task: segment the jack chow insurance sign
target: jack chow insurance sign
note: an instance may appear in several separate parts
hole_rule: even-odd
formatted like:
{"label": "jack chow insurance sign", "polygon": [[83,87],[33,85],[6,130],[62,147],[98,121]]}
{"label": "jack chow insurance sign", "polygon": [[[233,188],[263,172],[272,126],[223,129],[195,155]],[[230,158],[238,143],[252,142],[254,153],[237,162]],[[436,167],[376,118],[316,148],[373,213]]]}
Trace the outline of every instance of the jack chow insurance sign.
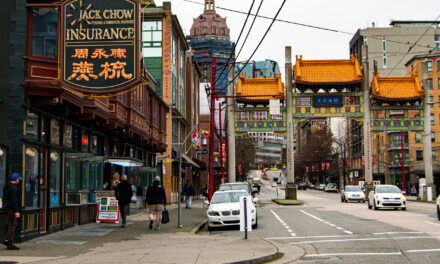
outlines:
{"label": "jack chow insurance sign", "polygon": [[85,93],[97,94],[118,92],[132,87],[138,83],[140,78],[140,46],[139,32],[140,26],[139,2],[135,0],[67,0],[61,5],[62,19],[62,28],[61,71],[62,75],[61,80],[64,86]]}

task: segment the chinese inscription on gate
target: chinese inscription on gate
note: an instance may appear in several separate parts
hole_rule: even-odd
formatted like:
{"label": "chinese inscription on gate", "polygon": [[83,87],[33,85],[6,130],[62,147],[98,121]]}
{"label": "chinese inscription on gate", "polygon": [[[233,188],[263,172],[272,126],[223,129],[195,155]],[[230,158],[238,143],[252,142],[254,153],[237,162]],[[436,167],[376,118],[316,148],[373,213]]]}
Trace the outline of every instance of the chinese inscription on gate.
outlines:
{"label": "chinese inscription on gate", "polygon": [[68,0],[62,3],[62,29],[61,80],[64,86],[81,92],[93,94],[111,94],[133,87],[140,82],[140,50],[139,27],[140,22],[139,9],[139,2],[135,0]]}

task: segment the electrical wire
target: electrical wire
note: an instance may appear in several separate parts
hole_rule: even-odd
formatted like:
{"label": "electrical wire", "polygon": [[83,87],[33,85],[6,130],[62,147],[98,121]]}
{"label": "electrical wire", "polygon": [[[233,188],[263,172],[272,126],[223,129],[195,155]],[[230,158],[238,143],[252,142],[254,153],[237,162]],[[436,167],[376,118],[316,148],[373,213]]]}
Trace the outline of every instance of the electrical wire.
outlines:
{"label": "electrical wire", "polygon": [[[314,29],[327,31],[337,33],[349,35],[354,35],[355,33],[329,28],[318,26],[292,21],[281,19],[277,19],[276,21],[299,26],[306,27]],[[219,9],[235,13],[242,14],[247,14],[247,13],[237,10],[222,7],[216,6],[217,9]],[[387,40],[388,42],[407,45],[410,46],[414,44],[415,43],[393,40]],[[249,14],[251,15],[270,20],[272,19],[271,17],[255,14]],[[183,1],[191,3],[201,5],[205,5],[202,3],[190,0],[183,0]],[[430,49],[433,48],[428,45],[422,45],[418,44],[414,46],[422,47]],[[382,40],[380,37],[366,36],[369,38],[373,39]]]}
{"label": "electrical wire", "polygon": [[[257,16],[254,16],[254,18],[246,36],[237,55],[235,57],[236,61],[237,60],[247,40],[254,25],[255,21],[257,17]],[[236,67],[234,66],[235,67],[230,67],[227,74],[222,76],[222,79],[218,82],[222,83],[220,82],[222,81],[229,76],[230,71]],[[256,12],[257,15],[258,15],[262,5],[264,1],[265,0],[261,0],[260,4]],[[228,62],[229,64],[229,61]]]}
{"label": "electrical wire", "polygon": [[264,34],[257,46],[251,55],[242,68],[235,76],[230,82],[228,82],[227,86],[221,90],[220,91],[220,92],[226,88],[232,83],[234,83],[235,79],[239,76],[244,69],[252,58],[262,43],[269,32],[272,26],[276,20],[283,7],[287,0],[284,0],[281,5],[279,9],[273,19],[271,23]]}

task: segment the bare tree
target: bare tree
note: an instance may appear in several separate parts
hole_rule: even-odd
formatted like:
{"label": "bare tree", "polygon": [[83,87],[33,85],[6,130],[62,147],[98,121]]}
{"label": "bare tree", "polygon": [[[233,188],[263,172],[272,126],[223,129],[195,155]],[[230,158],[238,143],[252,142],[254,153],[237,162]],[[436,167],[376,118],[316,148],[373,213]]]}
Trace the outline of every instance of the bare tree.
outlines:
{"label": "bare tree", "polygon": [[246,174],[251,168],[251,164],[252,166],[255,162],[255,157],[256,151],[255,146],[252,140],[253,139],[242,137],[244,138],[236,138],[236,162],[237,166],[241,165],[243,175],[247,175]]}

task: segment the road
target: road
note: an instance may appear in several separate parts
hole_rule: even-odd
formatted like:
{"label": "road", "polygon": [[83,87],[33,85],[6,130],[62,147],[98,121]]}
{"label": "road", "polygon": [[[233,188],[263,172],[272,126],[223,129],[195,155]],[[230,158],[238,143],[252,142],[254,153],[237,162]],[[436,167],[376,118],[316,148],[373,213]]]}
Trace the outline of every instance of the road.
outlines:
{"label": "road", "polygon": [[[368,209],[366,203],[341,203],[339,193],[328,193],[312,190],[298,191],[298,199],[305,201],[304,206],[280,206],[270,201],[277,196],[276,188],[270,186],[269,182],[263,181],[264,186],[258,196],[261,206],[257,208],[259,227],[250,233],[249,237],[268,239],[288,252],[291,246],[303,248],[305,255],[294,263],[326,263],[330,261],[341,263],[440,263],[440,222],[436,219],[435,204],[416,202],[408,202],[406,211],[384,210],[375,211]],[[236,228],[220,229],[210,232],[223,236],[233,236],[244,237],[237,227]],[[276,263],[288,263],[287,256]],[[279,189],[279,196],[283,198],[284,192]],[[205,230],[205,235],[209,232]]]}

